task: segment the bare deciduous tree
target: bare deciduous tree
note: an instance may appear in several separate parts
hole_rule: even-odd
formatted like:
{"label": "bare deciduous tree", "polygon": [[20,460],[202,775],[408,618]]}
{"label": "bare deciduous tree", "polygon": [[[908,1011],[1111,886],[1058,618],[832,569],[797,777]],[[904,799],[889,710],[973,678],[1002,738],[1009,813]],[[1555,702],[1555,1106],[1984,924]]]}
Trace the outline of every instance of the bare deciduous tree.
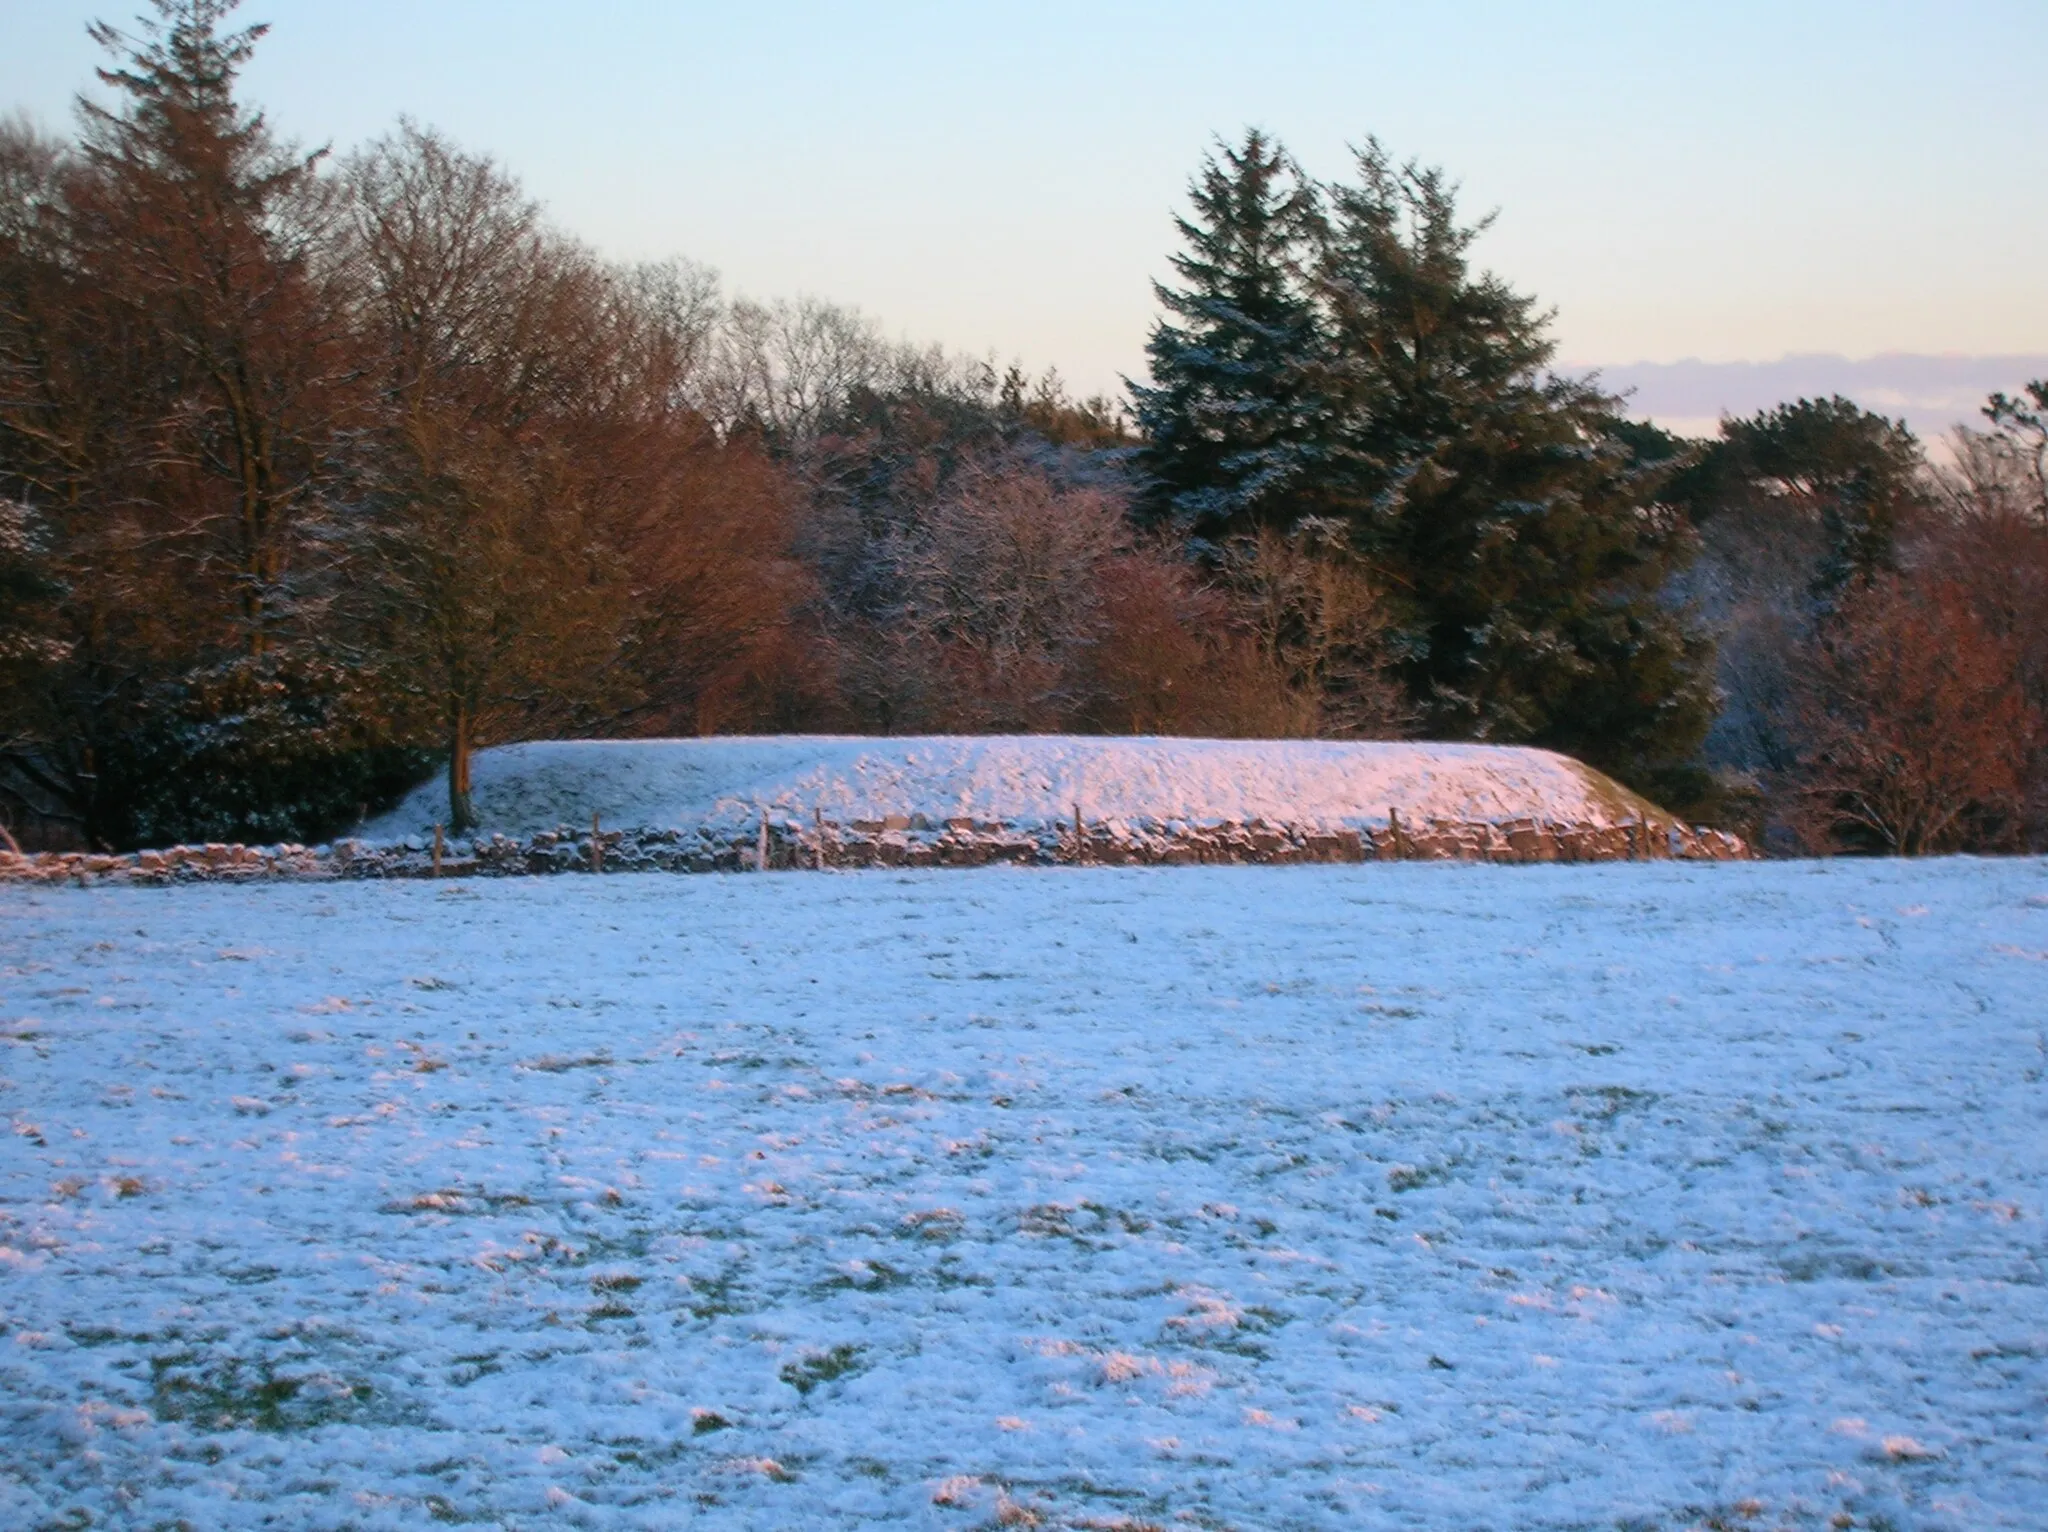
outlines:
{"label": "bare deciduous tree", "polygon": [[729,425],[752,421],[790,441],[815,433],[828,414],[855,391],[880,384],[891,366],[891,350],[872,320],[855,310],[810,297],[764,304],[742,299],[732,304],[725,315],[719,346],[716,386],[717,414]]}
{"label": "bare deciduous tree", "polygon": [[992,730],[1043,731],[1060,726],[1080,705],[1087,651],[1102,637],[1101,583],[1106,565],[1127,538],[1122,503],[1102,490],[1062,488],[1023,462],[990,459],[969,468],[916,520],[882,532],[869,578],[886,589],[887,609],[853,619],[842,631],[843,670],[860,706],[877,718],[971,732]]}
{"label": "bare deciduous tree", "polygon": [[1795,682],[1802,755],[1793,775],[1797,826],[1813,849],[1862,849],[1907,855],[2014,843],[2023,831],[2029,770],[2039,748],[2042,717],[2024,693],[2014,641],[1991,632],[1976,614],[1968,591],[1955,580],[1923,573],[1882,578],[1848,595],[1806,650]]}
{"label": "bare deciduous tree", "polygon": [[292,568],[335,475],[334,443],[355,402],[342,299],[318,255],[333,217],[331,187],[315,170],[322,154],[302,155],[274,141],[263,116],[237,103],[233,85],[266,27],[220,30],[235,0],[161,0],[139,39],[97,23],[90,33],[117,61],[99,75],[123,100],[118,111],[83,101],[83,172],[71,180],[68,226],[77,267],[115,320],[123,345],[149,354],[159,394],[154,429],[155,500],[174,509],[202,580],[221,580],[233,594],[241,642],[252,656],[265,653],[305,592],[291,589]]}
{"label": "bare deciduous tree", "polygon": [[1276,732],[1305,737],[1373,739],[1399,737],[1414,719],[1390,664],[1386,637],[1391,624],[1384,602],[1365,565],[1348,549],[1342,525],[1310,518],[1288,535],[1267,527],[1227,548],[1223,570],[1237,619],[1272,678],[1275,700],[1283,703],[1285,723]]}
{"label": "bare deciduous tree", "polygon": [[381,512],[373,534],[384,579],[375,592],[397,681],[438,716],[447,755],[451,826],[471,826],[470,758],[477,745],[561,726],[606,691],[625,613],[624,572],[590,495],[571,430],[618,361],[606,348],[608,283],[594,260],[544,229],[536,208],[490,162],[461,154],[437,135],[408,125],[348,166],[349,204],[380,398],[370,489]]}

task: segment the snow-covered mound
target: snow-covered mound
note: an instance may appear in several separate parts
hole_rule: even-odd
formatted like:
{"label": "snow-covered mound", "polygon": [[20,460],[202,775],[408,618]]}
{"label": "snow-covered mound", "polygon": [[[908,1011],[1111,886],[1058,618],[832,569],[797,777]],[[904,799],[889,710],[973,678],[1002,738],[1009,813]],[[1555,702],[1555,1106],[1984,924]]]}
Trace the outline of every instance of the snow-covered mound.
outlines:
{"label": "snow-covered mound", "polygon": [[[1671,816],[1582,763],[1545,750],[1468,744],[1263,741],[1065,736],[909,737],[783,736],[529,743],[482,751],[473,762],[474,803],[483,831],[519,837],[599,818],[608,826],[671,828],[745,824],[761,816],[848,824],[897,820],[1014,825],[1148,821],[1200,825],[1240,822],[1350,828],[1429,823],[1670,824]],[[448,817],[445,787],[436,778],[360,832],[373,842],[417,835]]]}

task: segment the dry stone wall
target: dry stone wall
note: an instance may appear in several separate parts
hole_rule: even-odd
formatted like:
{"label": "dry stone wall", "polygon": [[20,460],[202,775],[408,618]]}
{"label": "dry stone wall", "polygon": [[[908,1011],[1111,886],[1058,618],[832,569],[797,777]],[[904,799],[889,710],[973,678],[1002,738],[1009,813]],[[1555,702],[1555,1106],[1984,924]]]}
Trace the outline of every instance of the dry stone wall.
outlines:
{"label": "dry stone wall", "polygon": [[1287,825],[1259,820],[1213,824],[1150,820],[1003,824],[957,818],[937,823],[918,815],[839,823],[767,816],[740,828],[589,830],[564,828],[519,840],[500,835],[444,841],[437,849],[425,836],[387,844],[345,840],[322,846],[182,846],[124,854],[0,852],[0,881],[80,884],[500,876],[643,871],[697,872],[895,867],[1352,863],[1408,860],[1519,863],[1681,859],[1738,860],[1751,854],[1741,840],[1724,832],[1654,821],[1607,825],[1517,820],[1501,822],[1395,821],[1371,828]]}

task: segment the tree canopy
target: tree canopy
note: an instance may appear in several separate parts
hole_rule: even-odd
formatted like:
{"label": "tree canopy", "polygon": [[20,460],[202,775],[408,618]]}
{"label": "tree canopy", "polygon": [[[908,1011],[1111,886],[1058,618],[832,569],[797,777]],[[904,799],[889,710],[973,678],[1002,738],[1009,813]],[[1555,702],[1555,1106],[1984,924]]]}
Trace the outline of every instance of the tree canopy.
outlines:
{"label": "tree canopy", "polygon": [[1261,526],[1284,533],[1335,516],[1386,595],[1393,653],[1416,717],[1436,734],[1548,745],[1581,755],[1642,786],[1692,756],[1712,712],[1709,645],[1657,593],[1691,549],[1688,526],[1660,498],[1678,458],[1653,455],[1618,419],[1619,405],[1589,382],[1554,375],[1548,315],[1498,277],[1472,268],[1471,249],[1487,225],[1460,221],[1455,187],[1439,169],[1393,162],[1375,141],[1358,151],[1350,183],[1310,183],[1278,144],[1258,132],[1204,164],[1178,227],[1186,248],[1173,262],[1185,285],[1159,290],[1170,315],[1152,334],[1153,382],[1136,389],[1151,503],[1196,535],[1213,540]]}

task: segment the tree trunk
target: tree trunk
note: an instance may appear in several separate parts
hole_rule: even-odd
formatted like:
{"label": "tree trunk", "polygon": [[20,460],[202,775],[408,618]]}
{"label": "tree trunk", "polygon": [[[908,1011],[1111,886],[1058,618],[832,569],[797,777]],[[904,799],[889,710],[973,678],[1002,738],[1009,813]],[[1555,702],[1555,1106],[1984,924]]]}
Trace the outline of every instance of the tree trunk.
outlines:
{"label": "tree trunk", "polygon": [[459,702],[454,705],[451,718],[448,772],[449,804],[449,830],[460,835],[476,828],[471,792],[471,719],[467,705]]}

